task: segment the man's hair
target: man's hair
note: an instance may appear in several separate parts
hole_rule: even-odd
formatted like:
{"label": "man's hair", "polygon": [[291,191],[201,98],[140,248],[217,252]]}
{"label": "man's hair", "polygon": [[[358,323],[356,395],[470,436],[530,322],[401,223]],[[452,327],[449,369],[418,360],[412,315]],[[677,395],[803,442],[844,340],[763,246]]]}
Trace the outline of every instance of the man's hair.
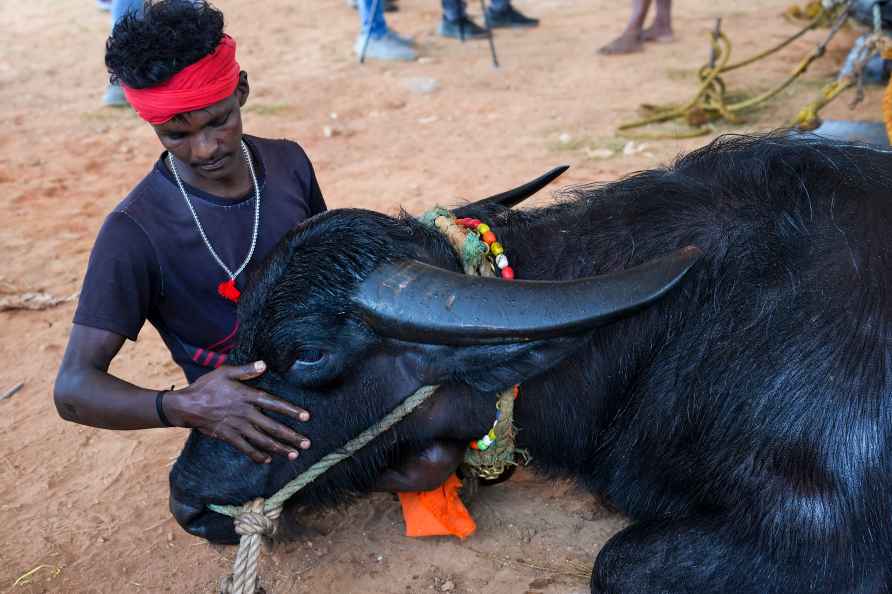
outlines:
{"label": "man's hair", "polygon": [[222,12],[204,1],[180,0],[163,0],[156,2],[145,2],[143,14],[129,13],[116,24],[106,44],[105,62],[112,82],[121,82],[131,88],[138,89],[159,85],[180,71],[211,53],[216,49],[223,35],[224,18]]}

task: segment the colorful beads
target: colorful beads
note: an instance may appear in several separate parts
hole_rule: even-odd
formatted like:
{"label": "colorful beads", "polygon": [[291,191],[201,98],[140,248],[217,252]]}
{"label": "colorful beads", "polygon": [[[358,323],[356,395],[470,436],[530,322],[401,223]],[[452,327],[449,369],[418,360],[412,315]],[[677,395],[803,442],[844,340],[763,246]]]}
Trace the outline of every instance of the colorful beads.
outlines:
{"label": "colorful beads", "polygon": [[[492,427],[481,439],[471,441],[469,448],[476,450],[485,451],[494,445],[497,440],[497,436],[495,430],[498,423],[502,416],[501,410],[497,408],[496,417]],[[515,400],[519,396],[519,385],[515,385],[513,391]]]}
{"label": "colorful beads", "polygon": [[512,280],[515,278],[513,269],[510,267],[508,259],[504,252],[504,246],[498,242],[495,234],[489,225],[481,222],[480,220],[468,217],[455,219],[455,223],[468,229],[474,230],[482,241],[488,246],[490,255],[494,257],[494,263],[500,273],[501,278],[508,280]]}
{"label": "colorful beads", "polygon": [[[506,280],[512,280],[516,277],[513,268],[509,265],[509,261],[504,252],[504,247],[498,242],[495,234],[489,226],[477,219],[467,217],[454,220],[456,224],[475,231],[483,242],[489,247],[489,255],[494,258],[494,264],[498,269],[502,278]],[[491,430],[480,439],[470,442],[470,449],[485,451],[495,444],[497,439],[495,428],[501,416],[501,411],[497,409],[496,419]],[[519,386],[514,386],[514,396],[516,400],[519,391]]]}

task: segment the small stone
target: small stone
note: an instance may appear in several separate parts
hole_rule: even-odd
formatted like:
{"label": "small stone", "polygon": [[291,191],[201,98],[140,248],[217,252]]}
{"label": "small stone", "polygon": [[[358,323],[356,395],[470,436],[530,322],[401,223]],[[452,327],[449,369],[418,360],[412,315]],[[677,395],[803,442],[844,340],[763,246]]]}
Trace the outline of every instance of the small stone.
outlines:
{"label": "small stone", "polygon": [[606,148],[602,148],[596,149],[586,148],[585,152],[588,157],[592,159],[608,159],[614,155],[614,151]]}
{"label": "small stone", "polygon": [[329,138],[330,138],[337,134],[336,130],[330,126],[324,126],[323,129],[323,133],[324,137]]}
{"label": "small stone", "polygon": [[379,555],[376,557],[376,561],[378,562],[382,562],[383,560],[383,556]]}
{"label": "small stone", "polygon": [[564,132],[559,135],[558,139],[560,144],[568,144],[572,140],[572,136],[568,133]]}
{"label": "small stone", "polygon": [[429,116],[425,117],[422,117],[417,120],[419,124],[429,124],[437,121],[439,117],[435,116]]}
{"label": "small stone", "polygon": [[646,143],[638,144],[633,141],[628,141],[625,145],[623,149],[623,154],[626,156],[630,156],[638,154],[646,150],[648,146]]}
{"label": "small stone", "polygon": [[454,590],[455,586],[454,582],[451,580],[447,580],[439,587],[440,591],[444,592],[448,592]]}
{"label": "small stone", "polygon": [[338,118],[338,114],[335,112],[331,112],[330,114],[330,118],[333,120],[337,120]]}
{"label": "small stone", "polygon": [[413,77],[402,80],[402,83],[407,89],[413,92],[421,94],[429,94],[438,89],[439,85],[438,80],[430,77]]}

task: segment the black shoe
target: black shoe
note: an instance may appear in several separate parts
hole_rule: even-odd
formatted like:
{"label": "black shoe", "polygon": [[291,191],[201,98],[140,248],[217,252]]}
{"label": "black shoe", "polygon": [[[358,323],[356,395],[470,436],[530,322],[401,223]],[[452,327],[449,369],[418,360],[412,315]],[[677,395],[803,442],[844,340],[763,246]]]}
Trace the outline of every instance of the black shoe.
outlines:
{"label": "black shoe", "polygon": [[[383,12],[397,12],[399,9],[396,3],[396,0],[382,0],[383,2],[382,8]],[[358,0],[345,0],[348,6],[354,9],[358,9]]]}
{"label": "black shoe", "polygon": [[481,27],[467,17],[468,16],[464,16],[459,19],[454,21],[449,21],[442,19],[438,29],[439,36],[458,39],[480,39],[487,38],[490,34],[488,30]]}
{"label": "black shoe", "polygon": [[540,19],[531,18],[526,16],[518,11],[512,6],[508,4],[508,7],[500,11],[493,11],[487,7],[486,13],[487,23],[490,28],[529,28],[538,26]]}

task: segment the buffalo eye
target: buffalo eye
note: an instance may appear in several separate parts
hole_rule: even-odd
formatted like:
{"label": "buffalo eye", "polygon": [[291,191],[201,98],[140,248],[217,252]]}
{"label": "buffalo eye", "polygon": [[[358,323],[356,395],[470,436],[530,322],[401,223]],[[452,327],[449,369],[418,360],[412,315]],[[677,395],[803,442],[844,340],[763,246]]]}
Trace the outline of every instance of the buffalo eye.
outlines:
{"label": "buffalo eye", "polygon": [[338,359],[332,353],[322,349],[307,347],[302,347],[293,352],[291,366],[285,374],[291,383],[303,386],[320,386],[334,378],[339,373]]}
{"label": "buffalo eye", "polygon": [[319,349],[307,348],[298,350],[294,355],[294,365],[313,365],[322,361],[325,357],[326,353]]}

